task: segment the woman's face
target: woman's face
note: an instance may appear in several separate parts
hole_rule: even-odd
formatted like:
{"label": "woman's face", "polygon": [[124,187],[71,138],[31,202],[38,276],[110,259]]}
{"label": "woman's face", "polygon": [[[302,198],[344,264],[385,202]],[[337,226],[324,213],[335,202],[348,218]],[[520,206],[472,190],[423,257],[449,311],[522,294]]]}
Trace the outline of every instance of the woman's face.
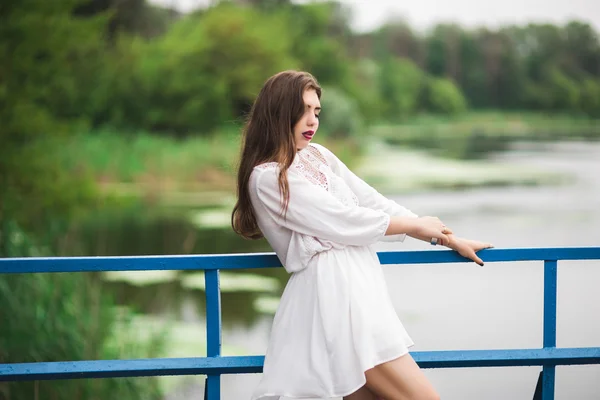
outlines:
{"label": "woman's face", "polygon": [[315,90],[313,89],[307,89],[303,95],[303,99],[305,108],[302,116],[294,127],[293,132],[297,150],[301,150],[307,147],[319,127],[319,116],[321,109],[319,98]]}

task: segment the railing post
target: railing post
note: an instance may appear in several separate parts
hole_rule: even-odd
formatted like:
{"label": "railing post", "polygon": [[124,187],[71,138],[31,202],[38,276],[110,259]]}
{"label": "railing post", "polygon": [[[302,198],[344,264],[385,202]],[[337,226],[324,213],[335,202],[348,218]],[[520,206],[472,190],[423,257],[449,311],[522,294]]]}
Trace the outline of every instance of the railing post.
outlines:
{"label": "railing post", "polygon": [[[222,330],[221,311],[221,301],[219,281],[219,270],[205,270],[206,303],[207,344],[207,357],[217,357],[221,356],[221,334]],[[206,380],[205,395],[205,400],[220,400],[221,395],[220,392],[221,387],[220,374],[208,375]]]}
{"label": "railing post", "polygon": [[[544,260],[544,289],[543,344],[544,348],[556,348],[556,324],[557,302],[557,260]],[[555,394],[555,365],[544,365],[542,371],[542,400],[554,400]]]}

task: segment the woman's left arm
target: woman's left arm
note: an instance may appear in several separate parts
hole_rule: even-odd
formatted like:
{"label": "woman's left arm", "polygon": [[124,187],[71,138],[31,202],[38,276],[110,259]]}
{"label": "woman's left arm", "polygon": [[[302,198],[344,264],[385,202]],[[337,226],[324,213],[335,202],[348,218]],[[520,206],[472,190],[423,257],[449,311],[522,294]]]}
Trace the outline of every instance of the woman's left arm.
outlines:
{"label": "woman's left arm", "polygon": [[[363,207],[370,208],[376,210],[381,210],[392,216],[407,216],[418,218],[418,215],[406,208],[380,194],[377,190],[370,186],[355,174],[338,158],[329,149],[317,144],[312,144],[318,149],[328,162],[331,169],[340,176],[344,180],[359,199],[359,204]],[[486,248],[493,248],[492,244],[457,237],[453,233],[448,234],[450,241],[447,247],[456,251],[464,257],[472,260],[483,267],[483,262],[475,253]],[[390,235],[381,239],[382,241],[395,240],[403,241],[406,235]],[[421,237],[410,235],[413,238],[427,242],[430,242],[431,238]]]}
{"label": "woman's left arm", "polygon": [[418,217],[418,215],[401,205],[392,200],[388,199],[351,171],[338,157],[325,147],[317,144],[311,144],[318,149],[325,158],[333,172],[342,178],[358,198],[360,206],[377,210],[381,210],[392,216],[407,216]]}
{"label": "woman's left arm", "polygon": [[[357,197],[361,207],[369,208],[375,210],[382,211],[391,216],[401,216],[418,218],[419,216],[405,207],[385,197],[355,174],[334,154],[326,148],[317,144],[310,144],[318,149],[327,162],[332,171],[343,179]],[[404,241],[406,234],[392,235],[383,237],[380,241]]]}

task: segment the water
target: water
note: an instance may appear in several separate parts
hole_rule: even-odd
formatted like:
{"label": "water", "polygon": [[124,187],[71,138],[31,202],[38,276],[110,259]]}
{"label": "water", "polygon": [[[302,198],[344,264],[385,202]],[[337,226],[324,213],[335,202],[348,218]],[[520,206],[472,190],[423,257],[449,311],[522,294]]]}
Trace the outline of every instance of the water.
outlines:
{"label": "water", "polygon": [[[419,267],[386,267],[388,279],[400,315],[405,311],[419,317],[407,321],[407,328],[417,343],[415,350],[506,348],[534,348],[542,346],[542,300],[543,286],[541,262],[487,264],[484,268],[469,264]],[[527,160],[532,166],[563,170],[574,175],[574,182],[563,187],[489,189],[464,192],[405,197],[401,200],[409,206],[439,216],[460,235],[492,242],[497,248],[595,246],[600,245],[600,175],[600,147],[586,144],[550,145],[542,152],[533,152],[525,148],[501,156],[506,162]],[[600,279],[600,261],[587,262],[559,262],[557,345],[565,347],[600,346],[600,296],[597,290]],[[426,372],[445,399],[516,399],[532,397],[539,368],[528,367],[460,370],[431,370]],[[557,371],[557,399],[600,399],[600,366],[583,367],[560,367]],[[411,241],[402,246],[413,249],[428,247]]]}
{"label": "water", "polygon": [[[433,192],[391,197],[419,214],[438,216],[460,236],[492,242],[497,248],[600,246],[600,145],[587,143],[537,145],[522,144],[495,157],[497,161],[523,164],[571,173],[573,179],[569,184],[551,187],[484,188],[458,192]],[[413,350],[538,348],[542,346],[542,262],[521,263],[489,263],[482,268],[474,264],[458,264],[407,266],[383,266],[396,310],[416,344]],[[247,252],[268,250],[267,243],[242,241],[226,230],[218,229],[199,231],[180,217],[174,216],[149,223],[134,219],[117,226],[111,225],[99,230],[88,230],[90,243],[102,243],[92,254],[139,254]],[[559,262],[557,345],[563,347],[600,346],[600,262]],[[287,279],[282,269],[254,271],[276,282],[276,288],[265,294],[251,289],[223,295],[224,355],[265,354],[272,317],[268,310],[257,306],[277,298]],[[539,367],[425,370],[443,399],[532,399],[539,371]],[[178,283],[186,277],[182,274],[173,282],[142,286],[120,283],[109,284],[121,303],[132,305],[149,314],[172,316],[193,326],[194,338],[184,337],[182,341],[189,340],[189,355],[203,354],[199,346],[204,339],[203,292],[197,289],[185,289]],[[557,367],[557,399],[600,399],[600,366]],[[260,374],[223,376],[223,399],[247,399],[260,378]],[[201,397],[204,379],[200,377],[166,378],[176,389],[168,396],[169,400]],[[408,238],[405,243],[383,243],[376,246],[378,250],[434,249],[427,244]],[[127,248],[111,246],[111,242],[128,243]],[[165,356],[179,356],[180,349]],[[130,241],[142,234],[142,240]]]}

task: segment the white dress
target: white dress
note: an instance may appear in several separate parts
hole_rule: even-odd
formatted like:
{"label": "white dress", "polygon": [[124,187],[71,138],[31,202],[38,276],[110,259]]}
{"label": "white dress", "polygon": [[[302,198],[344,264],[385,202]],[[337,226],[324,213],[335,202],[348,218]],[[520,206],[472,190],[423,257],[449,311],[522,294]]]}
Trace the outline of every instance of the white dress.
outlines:
{"label": "white dress", "polygon": [[[377,255],[371,245],[383,239],[392,215],[417,217],[414,213],[383,196],[355,175],[331,152],[323,146],[312,144],[297,153],[287,175],[290,196],[286,219],[281,217],[282,204],[278,183],[279,166],[274,162],[256,166],[250,177],[249,190],[258,225],[285,268],[291,274],[274,318],[261,381],[252,396],[252,400],[307,399],[323,399],[338,398],[353,393],[365,384],[365,371],[377,365],[405,355],[413,343],[394,310]],[[405,235],[385,236],[385,240],[404,240]]]}

